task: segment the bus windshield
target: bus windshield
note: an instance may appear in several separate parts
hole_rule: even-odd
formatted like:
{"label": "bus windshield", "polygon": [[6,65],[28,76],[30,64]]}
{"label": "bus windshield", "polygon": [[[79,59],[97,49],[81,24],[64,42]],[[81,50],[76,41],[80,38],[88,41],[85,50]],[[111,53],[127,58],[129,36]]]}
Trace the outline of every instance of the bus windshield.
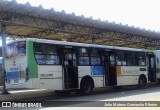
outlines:
{"label": "bus windshield", "polygon": [[20,41],[18,42],[14,42],[7,45],[7,53],[6,58],[8,58],[20,56],[25,56],[26,54],[26,42],[24,41]]}

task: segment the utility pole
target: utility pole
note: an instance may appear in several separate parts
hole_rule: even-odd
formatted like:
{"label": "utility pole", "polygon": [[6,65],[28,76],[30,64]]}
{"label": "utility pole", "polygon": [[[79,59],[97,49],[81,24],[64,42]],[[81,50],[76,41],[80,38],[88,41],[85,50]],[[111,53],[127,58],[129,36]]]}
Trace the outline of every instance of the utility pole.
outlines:
{"label": "utility pole", "polygon": [[8,92],[6,88],[5,81],[6,76],[5,69],[5,65],[6,51],[6,27],[5,23],[0,24],[2,25],[1,28],[2,28],[1,33],[2,33],[1,38],[2,36],[2,78],[3,82],[2,83],[3,85],[2,94],[8,94]]}

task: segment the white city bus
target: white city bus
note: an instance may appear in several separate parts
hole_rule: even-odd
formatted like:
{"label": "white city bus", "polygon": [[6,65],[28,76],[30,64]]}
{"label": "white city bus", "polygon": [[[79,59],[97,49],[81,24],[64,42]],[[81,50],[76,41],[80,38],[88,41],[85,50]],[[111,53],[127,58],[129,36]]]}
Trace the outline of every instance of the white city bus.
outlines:
{"label": "white city bus", "polygon": [[40,39],[29,38],[27,39],[17,40],[9,43],[7,46],[7,51],[5,67],[6,73],[6,88],[37,88],[50,89],[58,91],[69,90],[79,90],[83,93],[88,94],[92,92],[93,88],[111,86],[137,85],[140,87],[142,87],[149,82],[156,82],[156,75],[155,56],[153,52],[146,52],[146,50],[138,49],[125,48],[109,46],[104,46],[100,45],[79,43],[71,42],[59,41]]}

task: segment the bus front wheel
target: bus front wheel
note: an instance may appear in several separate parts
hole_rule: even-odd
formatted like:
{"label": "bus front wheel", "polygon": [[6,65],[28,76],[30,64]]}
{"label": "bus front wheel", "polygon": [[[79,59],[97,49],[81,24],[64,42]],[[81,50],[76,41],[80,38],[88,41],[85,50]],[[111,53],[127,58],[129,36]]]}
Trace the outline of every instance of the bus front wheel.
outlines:
{"label": "bus front wheel", "polygon": [[88,80],[82,80],[81,84],[80,91],[82,94],[87,94],[85,95],[90,94],[91,94],[93,90],[93,86],[91,82]]}
{"label": "bus front wheel", "polygon": [[144,77],[140,77],[138,83],[138,87],[141,88],[145,88],[147,83],[146,78]]}

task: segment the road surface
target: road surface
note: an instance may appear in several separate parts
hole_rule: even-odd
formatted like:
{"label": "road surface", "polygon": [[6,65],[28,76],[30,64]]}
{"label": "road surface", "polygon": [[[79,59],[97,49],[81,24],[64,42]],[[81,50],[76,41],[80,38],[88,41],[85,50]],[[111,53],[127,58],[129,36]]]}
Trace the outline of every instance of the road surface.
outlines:
{"label": "road surface", "polygon": [[[85,96],[81,96],[73,95],[65,97],[42,98],[38,99],[32,99],[32,101],[35,100],[41,100],[46,101],[46,100],[51,102],[56,101],[66,101],[66,102],[70,101],[70,103],[68,103],[62,102],[59,106],[61,107],[56,107],[38,108],[34,108],[34,110],[140,110],[159,110],[160,108],[160,107],[122,107],[104,107],[106,101],[108,105],[108,102],[115,101],[136,101],[134,102],[141,101],[160,101],[160,86],[152,86],[154,87],[149,87],[145,89],[135,89],[137,88],[130,89],[124,88],[126,89],[117,90],[113,90],[107,91],[105,90],[96,92],[92,95]],[[94,107],[99,103],[104,103],[102,104],[103,106],[101,107]],[[88,101],[94,101],[92,102],[86,102]],[[18,110],[15,108],[14,108],[14,109]],[[88,106],[90,107],[85,107]],[[26,109],[28,108],[23,108]],[[20,110],[20,108],[18,109]],[[132,105],[132,102],[131,103]]]}

